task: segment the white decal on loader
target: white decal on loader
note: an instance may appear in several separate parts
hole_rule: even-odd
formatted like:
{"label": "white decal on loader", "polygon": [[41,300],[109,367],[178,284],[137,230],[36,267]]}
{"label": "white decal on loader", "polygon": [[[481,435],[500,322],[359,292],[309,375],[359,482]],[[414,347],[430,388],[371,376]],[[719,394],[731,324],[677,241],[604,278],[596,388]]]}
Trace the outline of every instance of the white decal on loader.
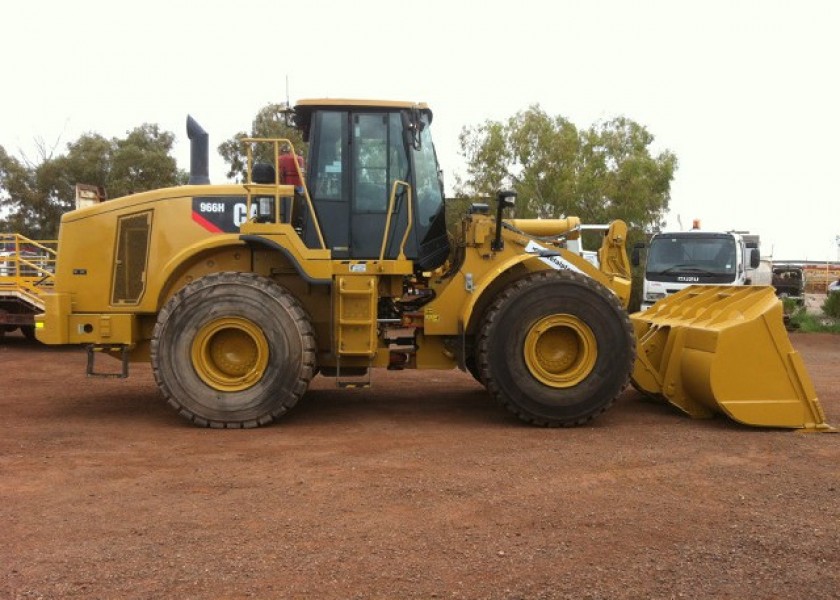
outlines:
{"label": "white decal on loader", "polygon": [[221,202],[200,202],[200,212],[204,213],[208,212],[215,213],[225,213],[225,204]]}
{"label": "white decal on loader", "polygon": [[[235,227],[238,228],[247,220],[246,213],[246,203],[238,203],[234,205],[234,214],[233,218]],[[257,207],[255,202],[251,208],[251,217],[255,217]]]}
{"label": "white decal on loader", "polygon": [[[556,270],[570,270],[576,272],[585,274],[584,272],[574,265],[559,255],[553,256],[540,256],[539,260],[550,266]],[[546,252],[550,252],[548,249],[538,244],[532,240],[525,246],[525,251],[529,253],[535,254],[541,251]]]}

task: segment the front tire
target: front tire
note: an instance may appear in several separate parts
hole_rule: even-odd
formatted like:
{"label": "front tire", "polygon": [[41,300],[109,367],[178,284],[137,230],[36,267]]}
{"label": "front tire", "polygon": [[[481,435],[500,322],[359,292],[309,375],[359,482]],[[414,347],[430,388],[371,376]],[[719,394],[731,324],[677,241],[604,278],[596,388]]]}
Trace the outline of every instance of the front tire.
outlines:
{"label": "front tire", "polygon": [[582,274],[569,271],[541,271],[527,276],[509,285],[488,308],[479,333],[478,362],[482,381],[498,402],[526,422],[540,426],[572,426],[586,423],[609,407],[627,384],[635,358],[635,339],[629,319],[614,294],[594,280]]}
{"label": "front tire", "polygon": [[284,414],[298,402],[306,390],[315,370],[315,344],[313,328],[303,308],[289,292],[270,280],[251,273],[219,273],[204,277],[186,286],[168,301],[159,313],[151,344],[151,361],[157,385],[169,404],[184,417],[196,425],[206,427],[249,428],[269,424]]}

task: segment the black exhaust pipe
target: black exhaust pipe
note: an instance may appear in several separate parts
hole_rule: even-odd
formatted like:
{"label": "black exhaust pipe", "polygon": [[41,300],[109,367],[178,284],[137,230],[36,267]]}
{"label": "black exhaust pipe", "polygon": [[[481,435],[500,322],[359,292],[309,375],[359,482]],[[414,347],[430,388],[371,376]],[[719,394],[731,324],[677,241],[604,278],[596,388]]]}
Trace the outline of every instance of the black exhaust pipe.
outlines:
{"label": "black exhaust pipe", "polygon": [[209,173],[209,135],[189,114],[187,117],[187,134],[190,141],[190,152],[191,156],[190,177],[188,183],[191,185],[203,185],[210,184]]}

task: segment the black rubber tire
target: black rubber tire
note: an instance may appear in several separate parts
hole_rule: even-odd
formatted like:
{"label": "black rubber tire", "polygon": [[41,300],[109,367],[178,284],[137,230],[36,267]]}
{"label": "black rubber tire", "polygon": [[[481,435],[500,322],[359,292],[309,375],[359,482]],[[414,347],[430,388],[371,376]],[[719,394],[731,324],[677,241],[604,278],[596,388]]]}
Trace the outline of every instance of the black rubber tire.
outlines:
{"label": "black rubber tire", "polygon": [[[0,340],[4,337],[6,333],[10,333],[15,330],[16,326],[10,326],[0,325]],[[9,313],[6,309],[0,308],[0,315],[7,314]]]}
{"label": "black rubber tire", "polygon": [[[541,271],[529,275],[509,285],[493,302],[485,313],[479,334],[477,358],[482,381],[497,401],[524,421],[534,425],[549,427],[582,425],[609,408],[628,383],[635,359],[635,339],[629,317],[614,294],[601,284],[582,274],[570,271]],[[542,382],[529,369],[525,356],[526,336],[535,323],[552,315],[568,315],[589,327],[594,337],[596,351],[592,368],[578,383],[570,387],[553,387]]]}
{"label": "black rubber tire", "polygon": [[[222,428],[252,428],[272,423],[296,404],[305,392],[316,368],[316,346],[312,325],[302,306],[287,290],[270,280],[251,273],[223,272],[206,276],[187,285],[167,302],[159,313],[151,344],[151,362],[156,383],[169,404],[185,418],[198,426]],[[221,390],[208,384],[198,374],[192,360],[192,346],[201,329],[221,318],[242,318],[262,331],[268,350],[268,363],[260,378],[247,389],[232,391]]]}
{"label": "black rubber tire", "polygon": [[484,385],[481,379],[481,375],[475,355],[470,355],[465,359],[465,363],[466,371],[480,384]]}
{"label": "black rubber tire", "polygon": [[29,341],[36,341],[35,326],[33,325],[28,325],[24,326],[21,326],[20,329],[24,337]]}

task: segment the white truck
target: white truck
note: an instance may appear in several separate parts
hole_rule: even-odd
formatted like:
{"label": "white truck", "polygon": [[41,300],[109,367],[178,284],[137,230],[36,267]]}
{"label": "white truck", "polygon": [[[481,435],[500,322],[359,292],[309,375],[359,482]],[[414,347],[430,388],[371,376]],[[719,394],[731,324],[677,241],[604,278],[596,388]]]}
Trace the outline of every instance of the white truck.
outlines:
{"label": "white truck", "polygon": [[[653,236],[648,245],[643,284],[641,310],[645,310],[658,301],[691,285],[771,285],[772,269],[768,261],[761,260],[758,235],[738,231],[716,232],[695,228],[688,231],[658,233]],[[638,243],[632,251],[632,261],[634,266],[640,265],[640,251],[647,245]]]}

